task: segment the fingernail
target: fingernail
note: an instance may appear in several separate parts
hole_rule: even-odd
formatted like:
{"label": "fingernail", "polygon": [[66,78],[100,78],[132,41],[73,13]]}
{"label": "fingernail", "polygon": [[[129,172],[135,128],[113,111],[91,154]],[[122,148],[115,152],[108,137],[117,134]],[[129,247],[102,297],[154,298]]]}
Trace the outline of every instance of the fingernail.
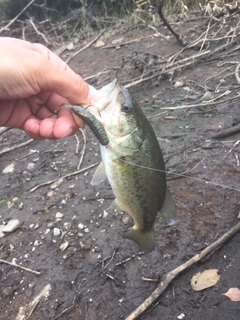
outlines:
{"label": "fingernail", "polygon": [[93,87],[89,85],[88,101],[91,103],[97,102],[102,96],[102,93]]}

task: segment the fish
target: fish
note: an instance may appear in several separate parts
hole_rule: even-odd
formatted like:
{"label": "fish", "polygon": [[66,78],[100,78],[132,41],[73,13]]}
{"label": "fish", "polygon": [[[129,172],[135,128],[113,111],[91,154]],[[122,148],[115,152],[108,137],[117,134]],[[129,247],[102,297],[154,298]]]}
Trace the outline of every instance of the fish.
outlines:
{"label": "fish", "polygon": [[99,116],[99,121],[103,126],[108,136],[109,142],[106,146],[100,145],[101,154],[102,160],[93,176],[91,183],[93,185],[98,185],[107,178],[115,195],[115,199],[108,210],[119,210],[124,211],[131,216],[134,222],[134,226],[129,230],[125,232],[123,236],[137,243],[145,252],[149,252],[153,250],[155,245],[154,236],[154,223],[159,212],[168,224],[172,224],[176,219],[176,211],[174,202],[167,186],[164,159],[155,133],[150,123],[137,103],[125,87],[121,86],[116,78],[109,84],[100,89],[101,97],[94,105],[98,112]]}

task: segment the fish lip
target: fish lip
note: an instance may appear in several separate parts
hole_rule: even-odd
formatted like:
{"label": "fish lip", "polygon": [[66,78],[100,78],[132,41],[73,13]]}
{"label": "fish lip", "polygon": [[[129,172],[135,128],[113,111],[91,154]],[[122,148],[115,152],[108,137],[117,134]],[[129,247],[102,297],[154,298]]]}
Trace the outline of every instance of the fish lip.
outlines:
{"label": "fish lip", "polygon": [[109,107],[109,106],[112,102],[114,97],[118,95],[120,87],[117,78],[115,78],[112,82],[105,86],[104,86],[99,90],[102,94],[102,96],[100,100],[99,99],[95,105],[98,109],[100,113],[101,112]]}

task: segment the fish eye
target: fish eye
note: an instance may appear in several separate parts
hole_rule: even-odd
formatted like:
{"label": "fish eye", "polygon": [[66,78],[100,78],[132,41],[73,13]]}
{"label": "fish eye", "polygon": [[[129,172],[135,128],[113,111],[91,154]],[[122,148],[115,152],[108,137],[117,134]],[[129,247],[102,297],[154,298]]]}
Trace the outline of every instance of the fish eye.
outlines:
{"label": "fish eye", "polygon": [[133,108],[131,104],[123,103],[122,106],[122,111],[126,113],[131,113]]}

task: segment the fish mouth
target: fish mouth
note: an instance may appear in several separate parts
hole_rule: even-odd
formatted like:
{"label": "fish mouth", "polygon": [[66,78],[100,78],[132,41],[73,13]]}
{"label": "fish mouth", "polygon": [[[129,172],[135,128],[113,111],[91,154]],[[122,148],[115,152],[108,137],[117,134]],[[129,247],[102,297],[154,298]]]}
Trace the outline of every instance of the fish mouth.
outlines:
{"label": "fish mouth", "polygon": [[100,113],[104,110],[106,110],[115,99],[117,96],[119,92],[120,88],[120,86],[117,79],[115,78],[112,82],[107,85],[102,87],[99,91],[102,93],[102,97],[97,102],[95,105]]}

